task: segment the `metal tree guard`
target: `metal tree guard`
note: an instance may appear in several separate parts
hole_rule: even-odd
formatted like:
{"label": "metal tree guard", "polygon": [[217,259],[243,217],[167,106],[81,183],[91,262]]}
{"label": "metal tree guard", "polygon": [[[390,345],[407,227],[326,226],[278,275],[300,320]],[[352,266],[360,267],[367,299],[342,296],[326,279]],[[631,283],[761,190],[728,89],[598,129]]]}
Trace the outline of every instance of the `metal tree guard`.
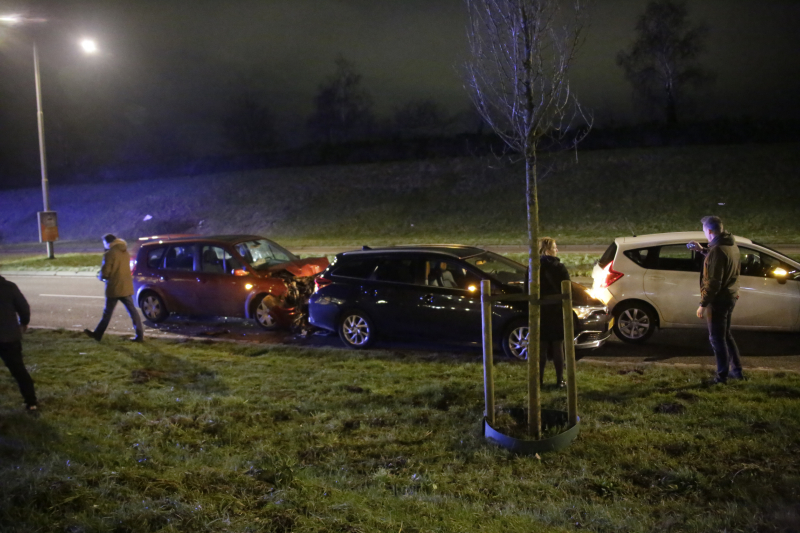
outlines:
{"label": "metal tree guard", "polygon": [[[481,283],[481,296],[483,340],[485,403],[484,433],[487,438],[512,451],[523,453],[532,453],[562,449],[578,436],[579,420],[577,413],[577,400],[576,371],[572,301],[572,286],[569,280],[562,281],[560,295],[545,296],[537,300],[526,294],[512,295],[491,295],[491,282],[484,279]],[[564,326],[568,410],[565,418],[563,412],[557,411],[542,410],[552,421],[568,423],[569,430],[550,438],[536,441],[526,441],[506,436],[495,429],[495,409],[493,368],[492,303],[496,301],[529,301],[536,305],[553,305],[561,301]]]}

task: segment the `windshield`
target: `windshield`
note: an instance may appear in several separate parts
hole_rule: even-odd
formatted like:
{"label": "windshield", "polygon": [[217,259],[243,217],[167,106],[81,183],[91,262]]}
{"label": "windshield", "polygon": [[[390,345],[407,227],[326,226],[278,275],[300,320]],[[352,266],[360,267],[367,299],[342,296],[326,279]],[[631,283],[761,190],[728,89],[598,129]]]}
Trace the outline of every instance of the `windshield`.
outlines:
{"label": "windshield", "polygon": [[527,270],[525,266],[492,252],[485,252],[465,259],[465,261],[484,273],[493,277],[504,284],[523,284],[525,280]]}
{"label": "windshield", "polygon": [[267,239],[260,239],[258,240],[248,241],[236,244],[235,247],[237,251],[251,267],[260,270],[279,264],[299,260],[292,253],[273,242]]}

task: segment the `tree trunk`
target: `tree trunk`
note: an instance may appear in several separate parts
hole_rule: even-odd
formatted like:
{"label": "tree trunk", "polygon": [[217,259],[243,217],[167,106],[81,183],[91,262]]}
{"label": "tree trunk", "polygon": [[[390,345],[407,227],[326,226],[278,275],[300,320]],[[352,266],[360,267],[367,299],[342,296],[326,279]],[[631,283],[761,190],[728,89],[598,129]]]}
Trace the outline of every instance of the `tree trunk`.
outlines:
{"label": "tree trunk", "polygon": [[667,101],[666,105],[667,125],[675,125],[678,123],[677,110],[677,105],[673,91],[671,86],[667,86]]}
{"label": "tree trunk", "polygon": [[[529,302],[528,368],[528,432],[538,440],[541,440],[541,406],[539,366],[540,356],[540,307],[537,303]],[[539,230],[537,172],[535,146],[530,153],[526,153],[526,194],[528,237],[529,255],[528,259],[529,269],[529,296],[538,300],[540,296],[539,283],[540,260],[538,252]]]}

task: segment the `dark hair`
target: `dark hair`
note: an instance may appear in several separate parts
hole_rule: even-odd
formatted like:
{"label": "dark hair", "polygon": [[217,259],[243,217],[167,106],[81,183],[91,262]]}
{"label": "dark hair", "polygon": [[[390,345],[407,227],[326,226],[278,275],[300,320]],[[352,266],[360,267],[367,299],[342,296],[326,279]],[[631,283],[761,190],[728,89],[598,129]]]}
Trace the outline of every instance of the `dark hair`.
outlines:
{"label": "dark hair", "polygon": [[720,218],[716,216],[706,216],[701,219],[703,226],[713,233],[718,234],[722,233],[723,228],[723,224]]}
{"label": "dark hair", "polygon": [[110,233],[103,235],[103,240],[107,243],[111,243],[118,238],[114,235]]}

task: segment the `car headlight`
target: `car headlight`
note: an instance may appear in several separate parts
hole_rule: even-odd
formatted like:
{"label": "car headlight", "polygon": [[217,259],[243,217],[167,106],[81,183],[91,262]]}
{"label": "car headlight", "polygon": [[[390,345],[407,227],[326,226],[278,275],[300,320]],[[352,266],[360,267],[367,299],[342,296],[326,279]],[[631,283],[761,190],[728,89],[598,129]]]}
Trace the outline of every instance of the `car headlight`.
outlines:
{"label": "car headlight", "polygon": [[607,313],[607,309],[602,307],[594,306],[578,306],[573,309],[579,319],[584,319],[588,317],[594,313],[603,314]]}

